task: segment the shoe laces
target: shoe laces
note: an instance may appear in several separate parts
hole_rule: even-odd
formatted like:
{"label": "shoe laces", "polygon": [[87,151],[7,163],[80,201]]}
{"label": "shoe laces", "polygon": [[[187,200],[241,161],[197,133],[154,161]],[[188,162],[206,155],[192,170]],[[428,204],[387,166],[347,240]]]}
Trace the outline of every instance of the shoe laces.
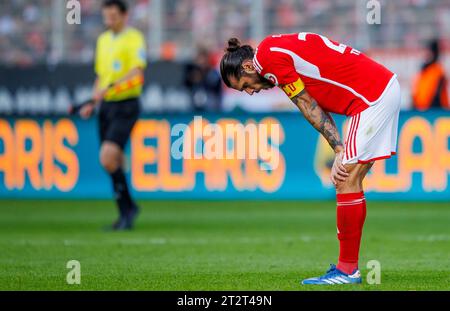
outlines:
{"label": "shoe laces", "polygon": [[339,270],[337,270],[336,265],[332,264],[330,264],[330,268],[327,270],[326,274],[319,278],[322,279],[332,277],[336,275],[340,275]]}

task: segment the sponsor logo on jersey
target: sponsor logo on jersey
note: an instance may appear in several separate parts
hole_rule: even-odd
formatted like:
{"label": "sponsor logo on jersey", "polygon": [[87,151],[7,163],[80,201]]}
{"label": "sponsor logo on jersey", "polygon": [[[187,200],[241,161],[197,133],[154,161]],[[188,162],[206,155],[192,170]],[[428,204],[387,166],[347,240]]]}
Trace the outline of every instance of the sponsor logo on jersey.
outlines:
{"label": "sponsor logo on jersey", "polygon": [[113,69],[116,71],[120,71],[122,67],[121,62],[117,60],[116,59],[113,63]]}

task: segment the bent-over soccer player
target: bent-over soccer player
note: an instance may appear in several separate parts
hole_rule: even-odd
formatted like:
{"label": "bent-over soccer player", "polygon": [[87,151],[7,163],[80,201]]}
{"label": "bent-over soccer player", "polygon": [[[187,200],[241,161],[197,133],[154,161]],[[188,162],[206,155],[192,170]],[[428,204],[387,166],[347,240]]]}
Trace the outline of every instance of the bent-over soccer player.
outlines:
{"label": "bent-over soccer player", "polygon": [[138,212],[138,207],[131,197],[123,169],[124,155],[123,151],[139,115],[140,109],[138,99],[142,92],[143,74],[146,64],[145,40],[142,34],[137,30],[127,26],[128,10],[125,2],[121,0],[105,0],[102,9],[104,22],[108,30],[102,34],[97,41],[95,67],[97,77],[94,87],[94,103],[81,108],[80,115],[85,118],[91,116],[96,105],[101,103],[99,114],[99,128],[101,145],[100,154],[100,162],[111,178],[116,201],[119,211],[119,218],[112,226],[112,230],[122,230],[131,229]]}
{"label": "bent-over soccer player", "polygon": [[[398,122],[400,107],[400,87],[395,74],[357,50],[317,34],[303,32],[298,34],[273,35],[266,38],[254,49],[248,45],[241,46],[239,40],[235,38],[230,39],[220,65],[222,79],[227,86],[240,91],[244,91],[251,95],[265,89],[280,87],[299,109],[312,126],[323,135],[335,153],[335,159],[331,171],[331,179],[336,189],[337,213],[337,235],[339,242],[339,256],[337,265],[331,265],[330,269],[322,276],[303,280],[301,284],[348,284],[361,283],[361,276],[358,266],[358,258],[363,227],[366,216],[366,204],[362,182],[375,160],[387,159],[396,153]],[[330,113],[342,114],[350,117],[345,143],[341,140],[338,130]]]}

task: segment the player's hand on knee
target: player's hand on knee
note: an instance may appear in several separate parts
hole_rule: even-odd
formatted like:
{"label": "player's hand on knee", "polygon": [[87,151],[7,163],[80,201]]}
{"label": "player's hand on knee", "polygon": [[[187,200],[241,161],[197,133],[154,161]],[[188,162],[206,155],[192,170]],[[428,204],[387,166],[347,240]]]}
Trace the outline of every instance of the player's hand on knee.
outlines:
{"label": "player's hand on knee", "polygon": [[343,151],[336,153],[335,159],[331,170],[331,174],[330,177],[332,182],[335,186],[340,182],[344,182],[345,180],[349,175],[349,173],[347,173],[346,169],[342,162],[343,161],[344,153]]}

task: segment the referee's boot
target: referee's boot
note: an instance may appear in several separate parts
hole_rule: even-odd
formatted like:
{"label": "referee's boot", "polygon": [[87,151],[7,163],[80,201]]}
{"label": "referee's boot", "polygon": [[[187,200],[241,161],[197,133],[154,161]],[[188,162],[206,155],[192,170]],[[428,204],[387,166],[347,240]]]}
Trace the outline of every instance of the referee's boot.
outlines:
{"label": "referee's boot", "polygon": [[117,221],[112,224],[111,229],[112,231],[116,231],[127,230],[127,222],[126,218],[121,216]]}
{"label": "referee's boot", "polygon": [[135,221],[138,215],[140,210],[138,206],[134,201],[132,204],[132,206],[128,211],[125,217],[125,229],[129,230],[133,229]]}

